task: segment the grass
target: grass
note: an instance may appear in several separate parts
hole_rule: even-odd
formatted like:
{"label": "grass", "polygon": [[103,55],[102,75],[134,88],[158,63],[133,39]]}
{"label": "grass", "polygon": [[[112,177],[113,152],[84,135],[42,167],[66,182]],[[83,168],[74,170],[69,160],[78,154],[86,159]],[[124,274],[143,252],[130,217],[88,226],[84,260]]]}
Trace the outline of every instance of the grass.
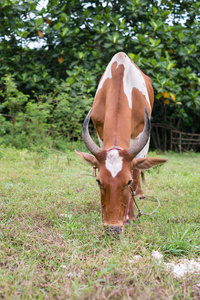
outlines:
{"label": "grass", "polygon": [[[196,274],[177,281],[163,266],[158,266],[153,260],[151,254],[153,250],[159,250],[164,256],[165,261],[176,261],[181,257],[196,259],[200,256],[200,198],[199,194],[200,178],[199,172],[200,154],[190,153],[177,154],[169,153],[161,155],[152,152],[149,156],[159,156],[166,157],[170,160],[163,166],[153,168],[146,173],[146,179],[145,194],[157,197],[161,201],[161,205],[157,213],[149,217],[143,216],[135,223],[125,228],[125,232],[117,238],[105,235],[101,223],[99,192],[95,179],[92,175],[92,168],[72,152],[68,151],[66,156],[58,153],[43,152],[39,158],[37,154],[22,150],[0,148],[0,217],[1,221],[0,242],[0,299],[146,299],[200,299],[200,276]],[[138,202],[144,211],[149,209],[144,202]],[[135,261],[135,255],[140,255],[143,259]],[[154,209],[155,203],[149,202],[150,208]]]}

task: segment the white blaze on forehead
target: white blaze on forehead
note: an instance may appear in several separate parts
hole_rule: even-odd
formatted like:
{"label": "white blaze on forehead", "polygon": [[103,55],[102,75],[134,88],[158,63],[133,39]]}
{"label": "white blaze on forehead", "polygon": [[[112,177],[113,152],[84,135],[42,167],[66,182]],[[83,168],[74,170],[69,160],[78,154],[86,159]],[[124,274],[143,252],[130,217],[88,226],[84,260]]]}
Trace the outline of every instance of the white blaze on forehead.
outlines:
{"label": "white blaze on forehead", "polygon": [[113,179],[122,169],[123,162],[123,158],[119,156],[119,154],[118,150],[114,149],[107,152],[107,155],[105,163],[106,168],[111,172]]}
{"label": "white blaze on forehead", "polygon": [[103,85],[106,79],[108,78],[112,78],[111,68],[113,63],[117,61],[117,69],[119,65],[123,65],[124,67],[124,74],[123,81],[124,93],[126,94],[128,101],[129,106],[132,110],[132,89],[135,88],[139,90],[145,97],[150,106],[150,104],[149,97],[147,89],[144,78],[140,70],[134,65],[126,54],[122,52],[116,54],[108,65],[102,78],[99,84],[96,94]]}

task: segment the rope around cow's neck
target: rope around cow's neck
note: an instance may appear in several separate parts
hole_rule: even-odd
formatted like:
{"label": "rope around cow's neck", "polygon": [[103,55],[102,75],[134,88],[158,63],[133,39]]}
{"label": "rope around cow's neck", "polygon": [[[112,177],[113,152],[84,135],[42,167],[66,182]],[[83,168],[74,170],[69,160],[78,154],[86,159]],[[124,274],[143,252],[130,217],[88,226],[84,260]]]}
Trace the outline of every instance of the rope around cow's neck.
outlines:
{"label": "rope around cow's neck", "polygon": [[129,191],[132,196],[133,200],[136,206],[138,211],[138,215],[136,217],[137,220],[140,216],[144,215],[149,216],[153,214],[157,211],[160,206],[160,201],[155,197],[154,197],[158,203],[158,205],[157,207],[153,212],[149,213],[143,213],[141,209],[139,207],[135,199],[135,193],[133,189],[132,188],[131,186]]}
{"label": "rope around cow's neck", "polygon": [[[153,212],[149,213],[143,213],[141,209],[139,207],[135,199],[135,192],[132,188],[131,186],[129,190],[129,191],[132,196],[134,202],[136,206],[138,211],[138,215],[136,216],[136,220],[137,219],[143,215],[149,216],[153,214],[157,211],[160,206],[160,201],[156,197],[152,197],[155,198],[158,203],[157,207],[156,208]],[[96,177],[97,177],[97,169],[98,169],[97,167],[93,167],[93,176]],[[125,220],[123,225],[124,227],[127,219],[128,214],[128,210],[129,202],[127,206],[127,207]],[[103,213],[102,202],[101,204],[101,218],[103,224]]]}

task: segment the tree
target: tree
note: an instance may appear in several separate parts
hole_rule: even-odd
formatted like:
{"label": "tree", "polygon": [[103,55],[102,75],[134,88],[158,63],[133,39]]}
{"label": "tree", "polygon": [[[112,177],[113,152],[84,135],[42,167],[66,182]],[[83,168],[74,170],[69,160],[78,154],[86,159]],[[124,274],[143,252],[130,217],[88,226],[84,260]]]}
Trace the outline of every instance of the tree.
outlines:
{"label": "tree", "polygon": [[[193,0],[159,1],[125,0],[121,1],[117,0],[105,1],[98,0],[92,1],[74,0],[70,1],[60,0],[49,0],[46,8],[38,10],[36,1],[5,1],[0,7],[0,16],[3,21],[0,31],[0,57],[1,61],[0,70],[1,77],[10,73],[17,86],[18,90],[36,100],[40,96],[53,99],[55,112],[62,98],[66,100],[62,103],[63,111],[72,111],[75,116],[77,126],[73,127],[74,117],[68,113],[69,125],[64,122],[67,136],[75,136],[79,135],[84,114],[92,103],[98,82],[112,56],[119,51],[125,51],[145,73],[151,77],[156,99],[153,114],[153,121],[169,124],[184,131],[194,132],[200,132],[200,126],[197,121],[200,115],[199,75],[200,63],[200,2]],[[41,47],[32,49],[29,43],[41,40]],[[5,91],[5,85],[1,81],[1,89]],[[1,103],[5,100],[5,93],[1,97]],[[77,112],[72,109],[79,104]],[[8,19],[13,19],[9,25]],[[59,113],[55,118],[60,118]]]}

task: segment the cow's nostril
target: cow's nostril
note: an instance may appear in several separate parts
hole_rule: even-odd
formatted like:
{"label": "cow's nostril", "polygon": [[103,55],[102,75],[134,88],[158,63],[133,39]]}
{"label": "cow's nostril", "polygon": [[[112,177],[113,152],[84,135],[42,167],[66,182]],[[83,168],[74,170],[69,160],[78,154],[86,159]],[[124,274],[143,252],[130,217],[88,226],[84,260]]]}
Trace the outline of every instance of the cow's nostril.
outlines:
{"label": "cow's nostril", "polygon": [[124,227],[120,226],[106,226],[105,228],[105,232],[108,234],[115,234],[113,235],[118,234],[122,232],[122,228]]}

